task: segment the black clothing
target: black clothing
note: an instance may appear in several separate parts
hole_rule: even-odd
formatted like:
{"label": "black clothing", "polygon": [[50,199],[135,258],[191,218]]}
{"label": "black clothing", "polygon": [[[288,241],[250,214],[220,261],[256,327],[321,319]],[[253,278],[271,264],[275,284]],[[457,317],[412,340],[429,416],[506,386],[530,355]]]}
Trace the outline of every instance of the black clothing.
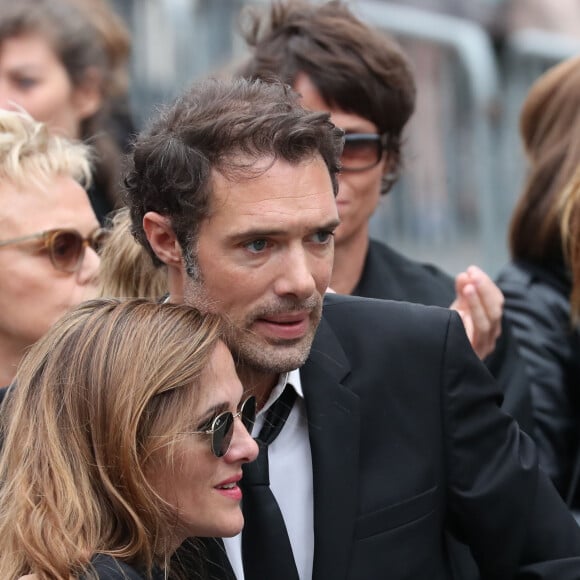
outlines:
{"label": "black clothing", "polygon": [[[455,300],[455,286],[454,279],[433,265],[421,263],[407,258],[383,243],[371,239],[361,278],[352,295],[401,301],[447,307]],[[529,434],[533,432],[533,424],[528,375],[517,347],[517,343],[504,317],[502,332],[495,349],[484,361],[490,372],[496,379],[504,395],[502,408],[518,420],[521,428]]]}
{"label": "black clothing", "polygon": [[[92,568],[97,574],[98,580],[146,580],[147,576],[144,572],[138,570],[128,564],[108,555],[98,554],[92,558],[91,563]],[[162,571],[154,569],[151,576],[152,580],[164,580],[165,576]],[[89,575],[82,577],[82,580],[92,577]]]}
{"label": "black clothing", "polygon": [[4,400],[9,388],[8,386],[4,387],[1,387],[0,390],[0,406]]}
{"label": "black clothing", "polygon": [[[529,372],[534,420],[534,437],[539,448],[540,464],[550,477],[562,495],[566,497],[580,441],[580,329],[571,325],[569,296],[571,291],[571,281],[569,273],[563,264],[554,264],[550,269],[527,261],[516,261],[508,264],[500,273],[498,283],[505,296],[505,316],[509,319]],[[580,496],[573,503],[574,507],[580,507]]]}
{"label": "black clothing", "polygon": [[[580,578],[580,530],[545,474],[538,469],[535,445],[499,407],[502,394],[468,342],[460,317],[449,309],[331,294],[325,297],[322,318],[306,363],[300,370],[312,460],[314,537],[313,580],[368,580],[373,577],[394,580],[445,580],[452,578],[444,533],[450,529],[470,548],[485,580],[543,579],[558,580]],[[209,542],[210,559],[224,567],[222,578],[232,578],[227,563],[215,542]],[[288,477],[295,475],[288,465]]]}

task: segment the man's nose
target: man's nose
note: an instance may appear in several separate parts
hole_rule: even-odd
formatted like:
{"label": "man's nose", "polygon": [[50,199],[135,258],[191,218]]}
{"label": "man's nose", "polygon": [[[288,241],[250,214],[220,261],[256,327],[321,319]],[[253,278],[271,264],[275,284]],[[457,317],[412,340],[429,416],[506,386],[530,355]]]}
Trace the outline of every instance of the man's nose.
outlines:
{"label": "man's nose", "polygon": [[316,289],[316,283],[313,273],[312,260],[304,246],[290,250],[281,261],[279,275],[275,287],[276,294],[280,296],[288,295],[292,295],[299,299],[305,299],[313,295]]}

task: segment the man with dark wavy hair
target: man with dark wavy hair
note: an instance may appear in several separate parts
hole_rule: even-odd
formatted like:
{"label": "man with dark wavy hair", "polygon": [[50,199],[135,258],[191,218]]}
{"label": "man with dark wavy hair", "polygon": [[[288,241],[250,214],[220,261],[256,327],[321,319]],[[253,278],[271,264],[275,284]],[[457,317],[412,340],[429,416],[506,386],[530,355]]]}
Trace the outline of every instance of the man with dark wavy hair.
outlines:
{"label": "man with dark wavy hair", "polygon": [[[243,80],[199,82],[137,138],[127,181],[127,197],[137,238],[168,271],[169,300],[224,314],[229,323],[237,369],[244,386],[257,397],[259,412],[253,432],[260,442],[260,458],[245,471],[242,481],[221,482],[206,491],[218,501],[238,500],[242,488],[245,527],[241,537],[206,542],[204,555],[210,578],[266,579],[365,580],[378,576],[395,580],[452,578],[443,534],[450,528],[470,547],[485,579],[538,578],[563,580],[580,574],[580,531],[551,484],[538,468],[534,445],[513,420],[499,410],[500,392],[469,344],[460,317],[452,310],[326,293],[330,281],[339,216],[335,200],[343,133],[332,124],[327,113],[306,111],[288,86]],[[219,442],[224,433],[219,406],[200,429]],[[183,560],[200,556],[188,542],[178,556]],[[229,461],[227,453],[214,461]]]}

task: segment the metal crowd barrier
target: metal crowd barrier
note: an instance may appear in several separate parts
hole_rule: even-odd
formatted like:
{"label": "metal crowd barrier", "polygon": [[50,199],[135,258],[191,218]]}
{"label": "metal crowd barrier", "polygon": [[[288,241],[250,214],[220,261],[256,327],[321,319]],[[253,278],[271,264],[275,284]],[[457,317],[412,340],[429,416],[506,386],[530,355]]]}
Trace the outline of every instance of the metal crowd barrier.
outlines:
{"label": "metal crowd barrier", "polygon": [[529,89],[539,76],[552,66],[563,60],[580,53],[580,38],[575,38],[535,29],[524,29],[512,33],[506,40],[502,61],[503,91],[503,110],[502,121],[498,137],[498,176],[500,180],[497,186],[502,193],[502,216],[509,216],[523,185],[525,170],[525,161],[518,128],[520,112]]}
{"label": "metal crowd barrier", "polygon": [[227,63],[236,50],[235,22],[245,0],[113,0],[113,5],[124,18],[132,33],[133,45],[131,64],[131,103],[137,126],[142,126],[158,104],[168,101],[194,80]]}
{"label": "metal crowd barrier", "polygon": [[[470,21],[397,4],[375,0],[352,0],[352,8],[364,20],[397,38],[415,63],[418,76],[425,72],[425,60],[431,68],[433,85],[425,96],[423,79],[419,77],[419,106],[407,138],[405,170],[398,186],[384,201],[371,224],[371,232],[416,258],[437,263],[452,273],[472,263],[479,263],[493,276],[507,259],[506,227],[515,198],[520,189],[523,164],[517,132],[517,120],[522,101],[533,80],[550,65],[579,51],[580,44],[553,34],[529,30],[516,33],[507,39],[501,62],[502,75],[489,37],[481,27]],[[158,103],[167,101],[194,79],[207,74],[243,53],[243,44],[237,35],[235,24],[241,8],[247,4],[268,4],[270,0],[112,0],[127,22],[133,34],[132,80],[131,101],[137,126],[141,126]],[[421,146],[427,135],[432,144],[426,152]]]}
{"label": "metal crowd barrier", "polygon": [[[446,75],[435,89],[442,94],[443,109],[431,113],[441,116],[441,130],[438,139],[440,150],[445,152],[441,159],[446,165],[446,179],[444,184],[426,181],[426,187],[447,188],[446,197],[437,194],[444,206],[438,210],[436,201],[432,205],[432,210],[444,212],[442,229],[437,238],[413,241],[414,231],[402,232],[395,238],[383,229],[396,229],[397,225],[384,216],[392,209],[388,206],[373,225],[373,233],[407,249],[418,258],[434,261],[452,271],[465,267],[470,263],[477,263],[493,274],[505,260],[504,233],[497,230],[497,195],[494,189],[492,155],[494,144],[492,120],[499,101],[499,75],[492,46],[489,37],[481,27],[471,21],[400,5],[368,0],[353,2],[353,7],[363,19],[401,40],[405,48],[418,43],[440,52]],[[397,199],[418,194],[403,185],[403,192],[393,192],[393,200],[386,200],[385,205],[405,203],[406,210],[394,212],[400,216],[406,212],[414,212],[413,204]],[[422,160],[408,159],[406,170],[410,173],[421,171]],[[418,192],[428,196],[430,192]]]}

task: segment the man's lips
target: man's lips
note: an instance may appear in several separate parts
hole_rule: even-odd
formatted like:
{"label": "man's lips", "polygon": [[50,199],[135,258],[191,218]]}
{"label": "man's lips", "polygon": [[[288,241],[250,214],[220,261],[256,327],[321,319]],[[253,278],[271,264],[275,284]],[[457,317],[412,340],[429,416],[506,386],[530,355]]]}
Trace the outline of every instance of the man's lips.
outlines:
{"label": "man's lips", "polygon": [[269,315],[255,320],[254,325],[265,334],[274,338],[289,339],[295,339],[302,338],[308,331],[310,324],[310,312],[306,311],[300,311],[302,312],[282,313],[273,315]]}

